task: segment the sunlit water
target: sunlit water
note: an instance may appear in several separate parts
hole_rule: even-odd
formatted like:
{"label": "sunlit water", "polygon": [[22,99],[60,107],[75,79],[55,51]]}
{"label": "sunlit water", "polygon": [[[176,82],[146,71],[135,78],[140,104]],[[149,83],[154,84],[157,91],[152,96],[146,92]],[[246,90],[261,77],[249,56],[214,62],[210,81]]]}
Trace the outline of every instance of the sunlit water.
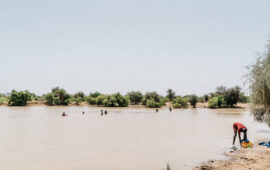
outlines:
{"label": "sunlit water", "polygon": [[[269,137],[270,132],[266,125],[254,122],[248,110],[240,109],[235,110],[229,109],[220,110],[200,109],[191,109],[173,110],[171,113],[167,108],[161,109],[156,113],[154,109],[132,108],[116,109],[108,108],[109,115],[100,115],[100,108],[94,107],[78,107],[74,106],[64,107],[30,106],[32,107],[12,107],[0,106],[0,169],[21,170],[39,170],[43,169],[50,170],[160,170],[165,169],[167,162],[171,165],[173,169],[191,169],[200,163],[209,159],[218,159],[223,158],[222,153],[232,146],[233,129],[232,124],[237,121],[241,122],[248,127],[248,138],[252,141]],[[68,114],[68,117],[62,117],[61,114],[64,111]],[[82,110],[86,113],[84,116]]]}

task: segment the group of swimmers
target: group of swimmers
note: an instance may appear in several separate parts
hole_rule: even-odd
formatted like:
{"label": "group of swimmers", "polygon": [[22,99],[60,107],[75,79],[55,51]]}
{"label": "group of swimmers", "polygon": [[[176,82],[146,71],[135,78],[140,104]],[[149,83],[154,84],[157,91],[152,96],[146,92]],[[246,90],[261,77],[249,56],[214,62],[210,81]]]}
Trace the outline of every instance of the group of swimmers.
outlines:
{"label": "group of swimmers", "polygon": [[[104,113],[105,115],[109,113],[108,112],[106,109],[103,113],[103,110],[101,110],[101,117]],[[64,111],[62,114],[63,117],[67,116],[67,115]],[[82,113],[83,114],[85,114],[84,110]]]}
{"label": "group of swimmers", "polygon": [[101,117],[103,114],[107,115],[105,114],[108,114],[107,110],[104,111],[104,114],[102,109],[101,112]]}

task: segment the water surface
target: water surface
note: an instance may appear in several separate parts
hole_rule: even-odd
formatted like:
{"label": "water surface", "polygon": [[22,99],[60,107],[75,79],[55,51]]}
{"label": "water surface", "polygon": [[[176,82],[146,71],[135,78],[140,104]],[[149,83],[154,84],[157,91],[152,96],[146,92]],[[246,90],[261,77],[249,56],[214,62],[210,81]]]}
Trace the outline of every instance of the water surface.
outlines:
{"label": "water surface", "polygon": [[[190,169],[203,161],[210,159],[218,159],[223,158],[222,153],[227,149],[231,147],[233,134],[232,124],[237,121],[244,123],[248,128],[248,138],[252,141],[259,139],[268,137],[270,132],[266,125],[254,122],[248,110],[240,109],[227,109],[221,110],[199,109],[183,109],[170,111],[167,108],[161,109],[157,114],[154,109],[134,108],[130,108],[118,109],[108,108],[109,115],[100,116],[100,108],[94,107],[80,106],[58,107],[39,106],[23,107],[12,107],[0,106],[0,169],[25,170],[108,170],[161,170],[165,168],[166,163],[170,163],[174,169]],[[67,113],[68,117],[60,117],[63,111]],[[82,110],[86,113],[84,116]]]}

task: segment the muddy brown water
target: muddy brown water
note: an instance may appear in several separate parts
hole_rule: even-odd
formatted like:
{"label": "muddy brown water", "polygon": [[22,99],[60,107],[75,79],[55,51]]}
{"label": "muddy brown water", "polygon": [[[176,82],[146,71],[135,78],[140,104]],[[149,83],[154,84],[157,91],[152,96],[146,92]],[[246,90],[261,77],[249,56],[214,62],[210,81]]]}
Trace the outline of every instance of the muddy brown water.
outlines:
{"label": "muddy brown water", "polygon": [[[164,170],[167,162],[171,165],[172,169],[191,169],[200,163],[209,159],[223,159],[222,153],[227,150],[232,146],[232,139],[233,135],[232,124],[237,121],[244,123],[248,128],[248,138],[252,141],[269,137],[270,132],[266,125],[254,122],[248,110],[242,109],[223,109],[219,110],[201,109],[188,109],[174,110],[170,113],[168,108],[160,109],[157,114],[154,109],[134,108],[106,108],[110,114],[101,116],[99,110],[103,108],[82,106],[54,107],[41,106],[21,107],[14,107],[0,106],[0,169],[21,170],[124,170]],[[64,110],[68,114],[67,118],[60,116]],[[84,110],[85,114],[81,114]]]}

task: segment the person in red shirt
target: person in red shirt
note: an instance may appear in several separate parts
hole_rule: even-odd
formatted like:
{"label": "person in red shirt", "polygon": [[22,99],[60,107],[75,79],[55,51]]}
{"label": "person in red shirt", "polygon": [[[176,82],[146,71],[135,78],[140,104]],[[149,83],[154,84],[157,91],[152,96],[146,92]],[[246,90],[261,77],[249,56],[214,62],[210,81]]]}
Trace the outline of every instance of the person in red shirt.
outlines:
{"label": "person in red shirt", "polygon": [[237,122],[233,124],[233,128],[235,135],[234,133],[233,144],[234,146],[236,135],[237,137],[237,133],[238,133],[240,145],[241,147],[241,140],[242,142],[241,137],[241,131],[244,135],[244,139],[242,140],[247,140],[247,128],[241,123]]}

